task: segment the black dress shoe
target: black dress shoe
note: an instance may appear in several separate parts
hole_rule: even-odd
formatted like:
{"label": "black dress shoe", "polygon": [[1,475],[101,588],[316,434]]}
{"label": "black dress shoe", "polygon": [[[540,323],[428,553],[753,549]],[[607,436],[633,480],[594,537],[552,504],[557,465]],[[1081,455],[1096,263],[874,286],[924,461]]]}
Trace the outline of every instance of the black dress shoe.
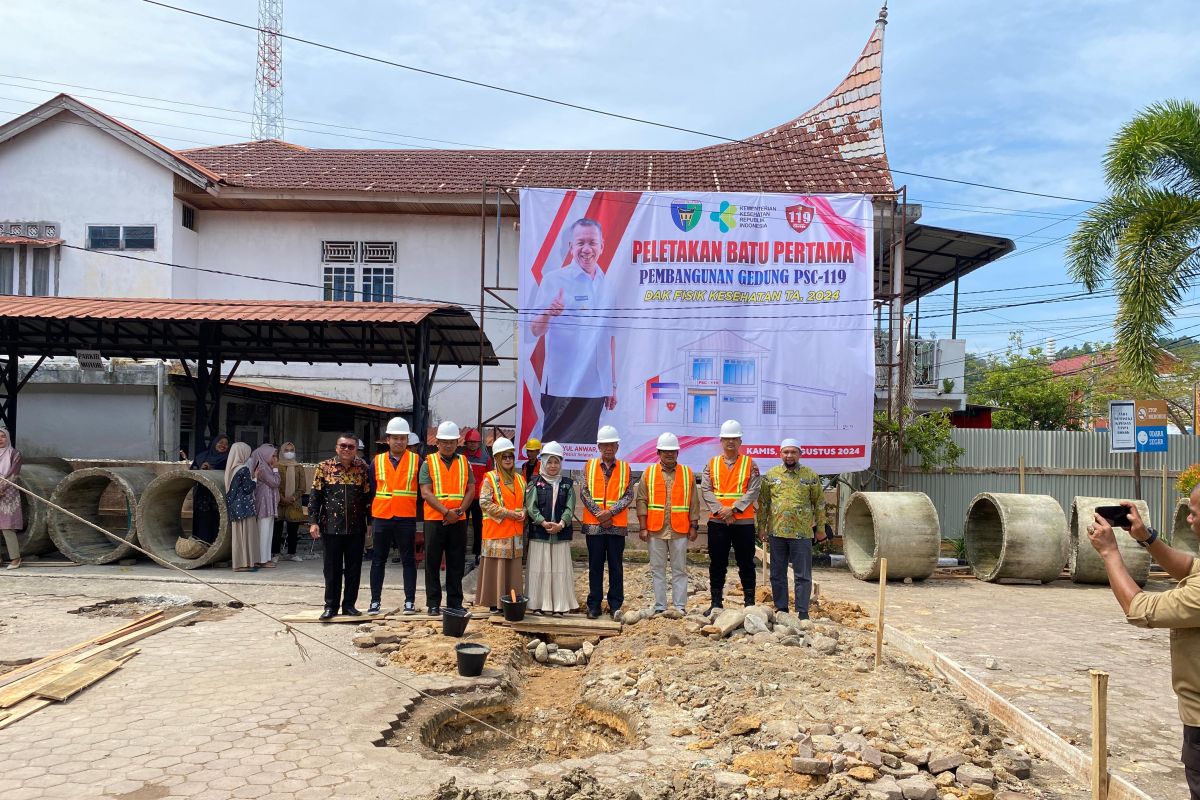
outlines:
{"label": "black dress shoe", "polygon": [[336,614],[336,607],[326,606],[323,610],[318,619],[321,621],[325,621],[333,618]]}
{"label": "black dress shoe", "polygon": [[342,614],[346,616],[361,616],[363,613],[356,608],[352,606],[343,606],[341,610]]}
{"label": "black dress shoe", "polygon": [[587,615],[587,619],[596,619],[600,616],[599,612],[588,608]]}
{"label": "black dress shoe", "polygon": [[440,607],[436,606],[428,607],[427,613],[431,616],[440,616],[442,612]]}

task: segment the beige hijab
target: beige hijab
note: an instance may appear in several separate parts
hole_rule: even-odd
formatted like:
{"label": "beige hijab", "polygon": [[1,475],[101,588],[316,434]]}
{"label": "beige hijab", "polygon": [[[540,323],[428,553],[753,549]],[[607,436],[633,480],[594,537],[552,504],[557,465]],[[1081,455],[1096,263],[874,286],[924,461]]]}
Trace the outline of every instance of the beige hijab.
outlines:
{"label": "beige hijab", "polygon": [[282,477],[281,496],[287,498],[296,496],[298,487],[302,479],[303,468],[296,460],[287,460],[282,457],[283,451],[290,446],[295,453],[295,445],[291,442],[285,442],[280,449],[279,469]]}
{"label": "beige hijab", "polygon": [[238,469],[246,466],[251,454],[251,449],[249,445],[243,442],[237,442],[230,448],[225,470],[225,483],[227,491],[231,488],[234,476]]}

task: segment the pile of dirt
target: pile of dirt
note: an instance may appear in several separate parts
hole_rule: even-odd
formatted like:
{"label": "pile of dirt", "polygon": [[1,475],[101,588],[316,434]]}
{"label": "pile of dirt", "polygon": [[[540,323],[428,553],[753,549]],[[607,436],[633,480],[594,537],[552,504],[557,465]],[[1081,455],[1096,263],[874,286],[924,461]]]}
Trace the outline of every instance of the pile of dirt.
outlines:
{"label": "pile of dirt", "polygon": [[378,646],[378,651],[387,653],[390,663],[416,673],[425,674],[434,673],[457,674],[456,645],[469,642],[488,645],[491,649],[487,662],[487,666],[506,666],[525,651],[525,638],[508,628],[492,624],[485,619],[471,622],[464,636],[458,638],[441,635],[441,623],[405,623],[389,626],[374,627],[376,634],[360,633],[360,637],[373,636],[377,639],[384,638],[392,641]]}

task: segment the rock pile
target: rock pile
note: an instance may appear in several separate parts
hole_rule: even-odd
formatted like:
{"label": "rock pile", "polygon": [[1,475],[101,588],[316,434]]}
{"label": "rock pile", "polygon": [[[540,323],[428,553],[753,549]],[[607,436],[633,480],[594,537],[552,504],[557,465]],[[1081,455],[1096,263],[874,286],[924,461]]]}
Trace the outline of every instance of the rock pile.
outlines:
{"label": "rock pile", "polygon": [[565,642],[548,642],[537,639],[532,639],[526,643],[526,649],[534,660],[538,663],[572,667],[577,666],[587,666],[594,652],[595,642],[590,640],[583,640],[574,647],[567,646]]}

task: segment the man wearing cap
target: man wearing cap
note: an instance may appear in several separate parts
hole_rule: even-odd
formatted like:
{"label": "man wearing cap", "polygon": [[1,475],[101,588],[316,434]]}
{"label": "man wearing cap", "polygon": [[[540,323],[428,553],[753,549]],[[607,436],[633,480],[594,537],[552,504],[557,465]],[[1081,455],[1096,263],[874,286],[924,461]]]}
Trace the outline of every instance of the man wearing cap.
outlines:
{"label": "man wearing cap", "polygon": [[462,580],[464,572],[466,544],[466,509],[475,496],[475,484],[473,474],[465,457],[457,452],[459,440],[459,428],[453,421],[445,421],[439,425],[436,435],[437,452],[427,455],[421,466],[419,476],[420,491],[425,503],[425,570],[426,604],[431,615],[441,614],[442,589],[439,571],[444,554],[446,563],[446,599],[448,608],[461,611],[463,601]]}
{"label": "man wearing cap", "polygon": [[685,465],[678,465],[679,441],[672,432],[660,434],[657,441],[658,463],[647,467],[636,487],[636,512],[640,525],[640,539],[648,544],[655,613],[667,611],[666,570],[668,558],[671,568],[672,604],[679,612],[686,613],[687,591],[687,545],[697,538],[700,508],[693,471]]}
{"label": "man wearing cap", "polygon": [[375,615],[380,613],[387,557],[393,546],[398,549],[402,565],[405,600],[404,614],[415,614],[416,569],[415,554],[416,514],[420,460],[417,454],[409,450],[410,432],[407,421],[397,416],[389,421],[386,428],[387,452],[379,454],[372,460],[369,475],[374,497],[372,504],[373,553],[370,574],[371,598],[368,614]]}
{"label": "man wearing cap", "polygon": [[741,453],[742,429],[738,420],[727,420],[722,424],[720,432],[721,454],[712,458],[704,468],[701,486],[702,500],[711,514],[708,524],[708,543],[710,587],[712,604],[709,610],[723,608],[723,594],[730,548],[734,551],[746,607],[755,603],[756,575],[754,564],[755,542],[755,504],[761,487],[761,476],[753,459]]}
{"label": "man wearing cap", "polygon": [[[482,487],[483,478],[494,466],[492,458],[482,444],[482,437],[479,431],[470,427],[464,435],[464,454],[472,471],[476,487]],[[471,521],[473,534],[472,544],[473,566],[477,566],[481,555],[483,515],[478,496],[471,503],[467,511]]]}
{"label": "man wearing cap", "polygon": [[775,608],[780,611],[788,611],[787,569],[790,563],[794,574],[794,599],[797,615],[802,619],[808,618],[812,583],[812,545],[814,535],[819,542],[825,539],[825,505],[823,489],[819,476],[810,468],[800,465],[800,447],[797,440],[788,438],[779,445],[782,464],[771,468],[764,476],[758,498],[757,522],[760,539],[770,548],[770,579]]}
{"label": "man wearing cap", "polygon": [[606,424],[597,432],[597,446],[601,457],[588,460],[581,475],[575,477],[580,486],[580,498],[584,507],[581,527],[587,543],[589,562],[589,594],[587,600],[588,618],[599,618],[603,596],[604,567],[607,562],[609,574],[609,589],[607,597],[610,613],[617,614],[624,602],[623,571],[623,555],[626,543],[627,509],[633,501],[636,486],[632,481],[629,463],[615,459],[620,440],[617,428]]}
{"label": "man wearing cap", "polygon": [[522,467],[524,477],[527,483],[540,472],[540,462],[539,457],[542,446],[541,441],[536,438],[530,438],[525,445],[526,461]]}
{"label": "man wearing cap", "polygon": [[532,304],[536,314],[530,322],[529,333],[536,339],[544,337],[545,355],[540,402],[543,418],[542,437],[562,443],[587,444],[599,426],[602,412],[617,407],[616,367],[616,338],[607,321],[607,309],[613,306],[611,291],[606,288],[605,273],[599,264],[605,247],[602,227],[596,220],[584,217],[576,220],[567,228],[570,263],[565,267],[547,270],[540,283]]}

